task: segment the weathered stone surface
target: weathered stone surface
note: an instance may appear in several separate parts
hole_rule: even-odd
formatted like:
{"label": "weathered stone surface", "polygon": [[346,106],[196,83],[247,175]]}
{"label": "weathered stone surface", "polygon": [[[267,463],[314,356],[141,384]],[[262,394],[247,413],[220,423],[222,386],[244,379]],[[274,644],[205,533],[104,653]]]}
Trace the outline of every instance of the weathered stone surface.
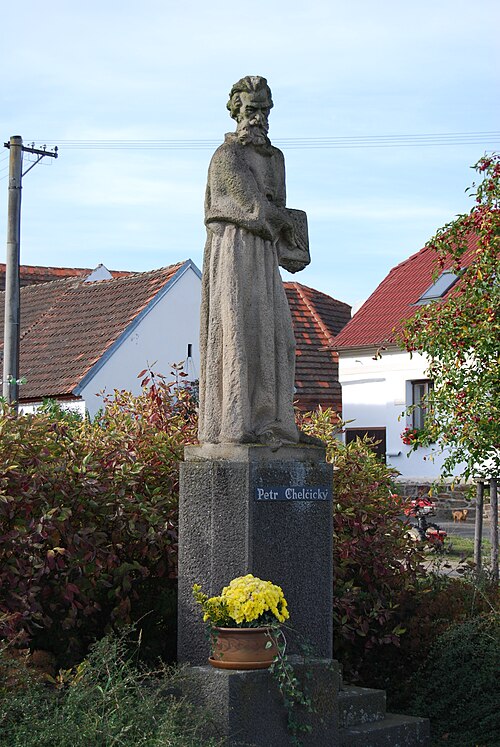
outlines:
{"label": "weathered stone surface", "polygon": [[[312,643],[316,655],[332,658],[332,508],[331,493],[327,500],[257,500],[257,490],[283,486],[304,486],[310,489],[327,488],[332,485],[332,467],[324,461],[324,449],[317,447],[288,447],[275,452],[264,446],[238,445],[214,447],[205,446],[186,448],[186,460],[181,466],[179,537],[179,600],[178,659],[195,664],[205,664],[208,654],[208,644],[205,638],[200,613],[192,598],[192,584],[199,583],[207,594],[216,595],[235,577],[249,573],[282,586],[289,607],[292,627]],[[298,648],[292,631],[287,633],[292,651]]]}
{"label": "weathered stone surface", "polygon": [[339,741],[332,743],[341,747],[430,747],[430,728],[428,719],[388,713],[382,721],[368,722],[341,730]]}
{"label": "weathered stone surface", "polygon": [[[297,710],[296,716],[298,723],[311,725],[312,733],[301,737],[304,747],[430,747],[429,720],[421,718],[385,713],[385,693],[381,691],[342,685],[338,662],[325,660],[313,660],[304,664],[301,658],[291,656],[290,660],[300,681],[305,682],[315,710],[311,715],[301,708]],[[285,709],[275,681],[268,671],[245,672],[216,670],[208,666],[188,667],[183,693],[194,704],[205,709],[207,713],[208,734],[227,738],[228,747],[288,747],[291,743],[291,736],[287,729]]]}
{"label": "weathered stone surface", "polygon": [[203,444],[199,446],[186,446],[184,452],[185,462],[192,462],[198,461],[205,462],[209,460],[227,462],[247,462],[264,463],[281,461],[286,462],[299,462],[305,458],[307,463],[323,463],[325,459],[325,449],[321,446],[306,446],[298,444],[285,444],[277,452],[265,445],[220,443],[222,444]]}
{"label": "weathered stone surface", "polygon": [[[265,747],[289,747],[291,739],[287,726],[286,713],[280,693],[272,676],[267,670],[250,672],[217,670],[207,666],[189,668],[185,695],[198,706],[208,709],[213,719],[213,731],[216,735],[227,737],[228,747],[244,746]],[[338,713],[336,696],[339,685],[338,667],[336,662],[313,660],[305,666],[295,658],[291,657],[297,677],[303,680],[306,668],[311,676],[307,681],[308,692],[315,706],[316,713],[310,714],[300,708],[297,712],[297,721],[312,726],[312,734],[301,737],[304,747],[331,747],[338,744]]]}
{"label": "weathered stone surface", "polygon": [[339,700],[339,720],[341,727],[349,727],[353,725],[377,721],[384,719],[386,711],[386,693],[382,690],[372,689],[355,686],[342,686],[338,694]]}
{"label": "weathered stone surface", "polygon": [[205,202],[205,220],[207,235],[203,267],[200,336],[200,386],[199,439],[201,443],[296,443],[300,439],[294,419],[293,402],[295,344],[290,311],[278,267],[281,247],[286,247],[287,267],[300,269],[303,255],[308,262],[307,222],[305,214],[286,209],[284,156],[280,150],[272,146],[267,136],[269,112],[273,104],[267,81],[259,76],[247,76],[233,86],[228,105],[231,115],[237,122],[236,132],[227,134],[224,142],[216,151],[210,163]]}

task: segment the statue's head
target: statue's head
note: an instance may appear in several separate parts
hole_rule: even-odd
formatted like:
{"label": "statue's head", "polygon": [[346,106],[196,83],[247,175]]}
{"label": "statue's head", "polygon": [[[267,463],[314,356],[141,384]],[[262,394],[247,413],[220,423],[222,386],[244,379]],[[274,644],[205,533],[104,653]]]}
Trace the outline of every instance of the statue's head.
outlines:
{"label": "statue's head", "polygon": [[227,106],[231,116],[237,123],[237,134],[240,141],[245,144],[250,143],[261,145],[268,143],[267,133],[269,128],[268,121],[270,110],[273,106],[272,95],[266,79],[260,76],[246,76],[232,86]]}

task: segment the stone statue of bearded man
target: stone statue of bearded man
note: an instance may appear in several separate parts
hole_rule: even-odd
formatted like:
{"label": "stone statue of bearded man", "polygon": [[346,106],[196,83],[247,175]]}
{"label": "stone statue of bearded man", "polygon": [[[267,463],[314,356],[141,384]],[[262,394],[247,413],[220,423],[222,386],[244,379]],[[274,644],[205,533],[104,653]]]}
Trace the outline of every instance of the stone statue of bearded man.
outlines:
{"label": "stone statue of bearded man", "polygon": [[[201,355],[199,437],[200,443],[262,443],[277,449],[282,443],[295,444],[301,439],[295,423],[293,405],[295,359],[295,342],[290,311],[278,267],[280,247],[307,252],[307,236],[300,238],[294,213],[286,208],[284,156],[280,150],[272,146],[268,137],[268,118],[273,102],[266,79],[259,76],[247,76],[233,85],[227,107],[237,123],[236,133],[226,134],[224,143],[214,153],[209,167],[205,203],[205,221],[207,232],[203,269],[200,344]],[[307,264],[298,262],[292,265],[299,270]]]}

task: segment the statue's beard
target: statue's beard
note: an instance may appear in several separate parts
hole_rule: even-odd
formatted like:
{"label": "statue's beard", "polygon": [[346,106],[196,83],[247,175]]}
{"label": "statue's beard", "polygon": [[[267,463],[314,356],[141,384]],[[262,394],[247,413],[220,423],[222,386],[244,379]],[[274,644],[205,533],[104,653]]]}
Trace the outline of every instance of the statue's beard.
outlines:
{"label": "statue's beard", "polygon": [[267,128],[263,127],[260,125],[253,125],[247,123],[238,125],[237,130],[237,136],[240,142],[245,145],[249,144],[256,145],[266,145],[270,142],[267,136]]}

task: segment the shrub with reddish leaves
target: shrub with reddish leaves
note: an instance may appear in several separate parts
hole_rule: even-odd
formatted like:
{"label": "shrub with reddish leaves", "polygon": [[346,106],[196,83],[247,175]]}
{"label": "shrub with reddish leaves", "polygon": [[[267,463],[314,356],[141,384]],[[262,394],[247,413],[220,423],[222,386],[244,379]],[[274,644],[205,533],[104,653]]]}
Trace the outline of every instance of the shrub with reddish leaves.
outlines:
{"label": "shrub with reddish leaves", "polygon": [[405,522],[401,518],[404,507],[402,500],[395,492],[394,479],[396,473],[375,456],[370,440],[357,440],[345,446],[337,437],[341,427],[338,417],[332,410],[318,410],[303,417],[302,429],[321,438],[327,446],[327,457],[334,465],[334,651],[348,676],[355,680],[365,658],[373,648],[386,645],[398,646],[404,632],[402,607],[424,574],[421,554],[416,551],[415,544],[407,535]]}
{"label": "shrub with reddish leaves", "polygon": [[93,423],[62,412],[57,406],[48,406],[35,414],[18,417],[5,405],[0,418],[0,601],[1,637],[22,642],[43,640],[43,647],[78,652],[108,627],[130,622],[140,601],[141,589],[154,581],[154,596],[161,596],[176,575],[177,543],[178,468],[184,444],[195,440],[194,405],[189,391],[166,383],[162,377],[146,375],[140,397],[120,390],[105,399],[102,414]]}
{"label": "shrub with reddish leaves", "polygon": [[[145,373],[143,392],[138,398],[122,390],[105,399],[103,412],[92,424],[61,412],[57,407],[17,418],[6,408],[0,420],[0,636],[51,649],[63,658],[72,652],[76,659],[92,639],[100,636],[106,629],[141,618],[141,629],[150,624],[150,640],[164,641],[166,628],[173,643],[177,541],[178,469],[184,445],[195,441],[196,415],[193,399],[188,390],[175,388],[160,377]],[[377,646],[398,645],[401,634],[401,606],[420,577],[419,556],[400,519],[402,505],[392,486],[393,473],[375,457],[367,441],[344,446],[334,437],[341,426],[333,410],[320,410],[301,417],[301,427],[325,441],[329,458],[334,464],[334,600],[335,652],[350,677],[355,676],[367,654]],[[150,652],[156,655],[166,653],[158,647]]]}

